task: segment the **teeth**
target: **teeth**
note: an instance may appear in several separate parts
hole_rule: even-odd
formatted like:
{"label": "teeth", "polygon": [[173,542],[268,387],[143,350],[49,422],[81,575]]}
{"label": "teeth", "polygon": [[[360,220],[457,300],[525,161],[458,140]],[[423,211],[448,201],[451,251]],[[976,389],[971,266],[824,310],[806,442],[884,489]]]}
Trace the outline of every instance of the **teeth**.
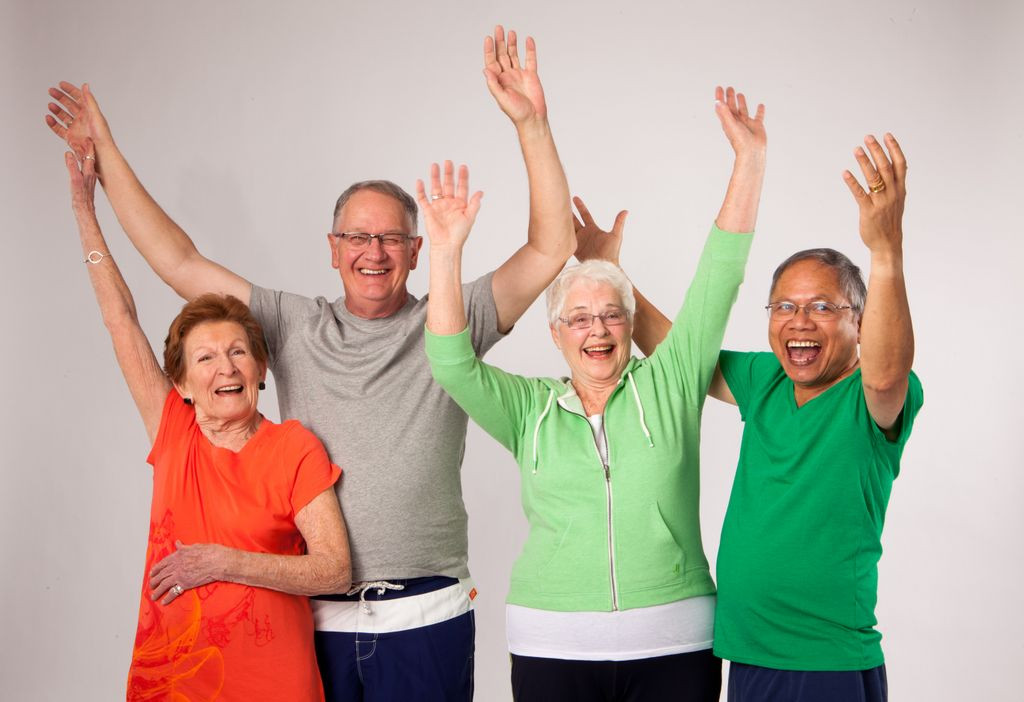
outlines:
{"label": "teeth", "polygon": [[820,347],[820,343],[813,341],[802,341],[792,340],[787,343],[787,347],[792,348],[801,348]]}
{"label": "teeth", "polygon": [[383,275],[387,273],[387,270],[375,269],[370,269],[362,268],[358,271],[365,275]]}
{"label": "teeth", "polygon": [[242,389],[242,385],[234,385],[232,386],[227,386],[220,388],[218,388],[216,392],[230,392],[237,391]]}
{"label": "teeth", "polygon": [[584,350],[590,352],[602,352],[611,350],[613,346],[593,346]]}

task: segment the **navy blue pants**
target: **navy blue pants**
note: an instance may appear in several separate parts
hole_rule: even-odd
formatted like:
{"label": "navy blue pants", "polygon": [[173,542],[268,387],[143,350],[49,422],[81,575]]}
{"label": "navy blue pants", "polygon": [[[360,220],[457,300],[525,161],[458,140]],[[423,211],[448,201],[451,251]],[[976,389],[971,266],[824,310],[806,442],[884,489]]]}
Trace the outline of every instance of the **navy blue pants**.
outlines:
{"label": "navy blue pants", "polygon": [[728,702],[887,702],[887,679],[884,665],[861,671],[830,671],[824,672],[786,671],[732,662],[730,666],[728,693]]}
{"label": "navy blue pants", "polygon": [[[473,684],[475,625],[474,613],[469,611],[446,621],[416,628],[384,633],[316,631],[314,638],[317,657],[327,702],[472,702]],[[367,598],[377,601],[433,589],[447,581],[458,584],[458,580],[443,578],[420,578],[393,582],[407,584],[404,592],[389,592]],[[328,596],[323,599],[348,600],[346,596]]]}
{"label": "navy blue pants", "polygon": [[511,655],[513,699],[518,702],[718,702],[721,688],[721,660],[708,650],[627,661],[580,661]]}

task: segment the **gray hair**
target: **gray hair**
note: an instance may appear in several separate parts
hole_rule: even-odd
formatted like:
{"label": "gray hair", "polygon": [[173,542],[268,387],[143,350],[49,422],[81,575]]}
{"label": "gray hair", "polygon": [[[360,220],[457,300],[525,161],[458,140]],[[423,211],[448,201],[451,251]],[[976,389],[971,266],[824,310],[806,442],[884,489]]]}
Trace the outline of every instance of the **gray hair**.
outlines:
{"label": "gray hair", "polygon": [[339,196],[334,209],[334,219],[336,219],[350,198],[359,191],[368,190],[392,197],[402,206],[413,229],[408,234],[412,235],[416,234],[418,207],[415,200],[406,191],[396,184],[387,180],[367,180],[354,183],[350,186]]}
{"label": "gray hair", "polygon": [[796,263],[805,260],[812,260],[834,269],[838,277],[840,288],[855,313],[859,314],[863,312],[866,295],[866,288],[861,271],[847,256],[831,248],[817,248],[800,251],[792,255],[780,264],[773,274],[770,292],[771,297],[782,274],[790,267]]}
{"label": "gray hair", "polygon": [[590,260],[564,269],[545,291],[549,325],[557,327],[562,309],[569,291],[576,282],[583,281],[597,284],[606,283],[612,286],[617,292],[623,307],[631,319],[635,311],[635,300],[632,290],[632,284],[621,269],[608,261],[598,260]]}

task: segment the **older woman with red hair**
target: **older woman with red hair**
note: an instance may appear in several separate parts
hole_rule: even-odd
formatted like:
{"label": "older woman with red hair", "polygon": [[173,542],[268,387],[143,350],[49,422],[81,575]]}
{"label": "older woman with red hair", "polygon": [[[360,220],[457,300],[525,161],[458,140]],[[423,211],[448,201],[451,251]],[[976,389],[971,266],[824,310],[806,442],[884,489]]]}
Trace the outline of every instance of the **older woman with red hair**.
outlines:
{"label": "older woman with red hair", "polygon": [[351,568],[345,527],[333,486],[341,474],[314,435],[293,420],[275,424],[260,415],[256,405],[267,369],[267,352],[261,329],[244,304],[231,296],[205,295],[186,304],[169,329],[162,371],[138,321],[132,296],[106,246],[94,212],[95,162],[89,143],[80,165],[71,151],[65,155],[71,183],[72,204],[90,278],[120,366],[153,446],[148,458],[154,472],[150,531],[138,624],[127,690],[127,699],[249,700],[254,699],[324,700],[313,645],[313,622],[307,595],[344,591],[349,587]]}

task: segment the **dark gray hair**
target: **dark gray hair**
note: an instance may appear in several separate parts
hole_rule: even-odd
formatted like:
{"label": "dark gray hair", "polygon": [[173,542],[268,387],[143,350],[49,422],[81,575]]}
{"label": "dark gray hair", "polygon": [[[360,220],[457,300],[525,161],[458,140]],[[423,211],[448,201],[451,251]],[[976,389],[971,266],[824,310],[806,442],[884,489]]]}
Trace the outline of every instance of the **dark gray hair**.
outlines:
{"label": "dark gray hair", "polygon": [[631,283],[622,270],[617,266],[607,261],[599,260],[589,260],[583,263],[565,268],[551,284],[546,291],[546,300],[549,324],[555,328],[558,324],[560,315],[568,293],[573,284],[579,281],[585,281],[596,284],[605,283],[611,285],[618,293],[623,308],[632,320],[636,305]]}
{"label": "dark gray hair", "polygon": [[800,251],[792,255],[780,264],[773,274],[770,292],[771,296],[781,276],[789,267],[798,262],[806,260],[812,260],[835,269],[841,289],[855,313],[859,314],[863,312],[866,295],[866,287],[860,269],[845,255],[831,248],[816,248]]}
{"label": "dark gray hair", "polygon": [[339,196],[334,209],[334,219],[336,219],[347,202],[354,194],[362,190],[370,190],[394,198],[403,208],[409,220],[413,230],[407,233],[414,236],[416,232],[418,208],[415,200],[406,191],[396,184],[387,180],[367,180],[354,183],[350,186]]}

